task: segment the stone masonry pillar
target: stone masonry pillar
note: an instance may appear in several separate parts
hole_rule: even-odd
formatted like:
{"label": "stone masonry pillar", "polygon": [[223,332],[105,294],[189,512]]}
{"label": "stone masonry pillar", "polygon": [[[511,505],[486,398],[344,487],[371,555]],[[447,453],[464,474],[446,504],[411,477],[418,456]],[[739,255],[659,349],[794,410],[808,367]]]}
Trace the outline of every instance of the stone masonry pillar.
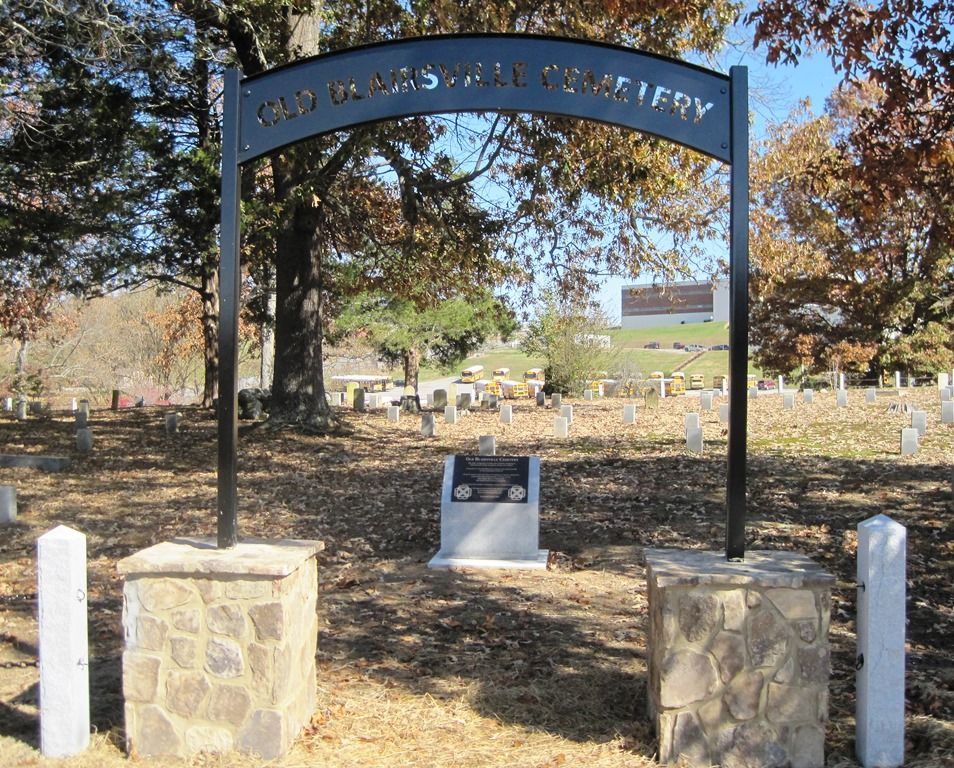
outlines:
{"label": "stone masonry pillar", "polygon": [[828,708],[830,591],[835,578],[805,556],[790,552],[749,551],[743,562],[728,562],[722,552],[646,549],[650,621],[648,699],[659,742],[658,756],[661,764],[682,762],[697,766],[720,765],[726,767],[785,765],[794,768],[823,768],[825,728]]}
{"label": "stone masonry pillar", "polygon": [[123,619],[125,642],[123,669],[127,751],[143,756],[189,756],[199,752],[243,751],[271,760],[284,754],[312,715],[316,696],[317,600],[317,552],[323,550],[323,542],[291,540],[246,540],[229,550],[218,550],[213,539],[181,539],[155,545],[120,561],[118,569],[125,576]]}

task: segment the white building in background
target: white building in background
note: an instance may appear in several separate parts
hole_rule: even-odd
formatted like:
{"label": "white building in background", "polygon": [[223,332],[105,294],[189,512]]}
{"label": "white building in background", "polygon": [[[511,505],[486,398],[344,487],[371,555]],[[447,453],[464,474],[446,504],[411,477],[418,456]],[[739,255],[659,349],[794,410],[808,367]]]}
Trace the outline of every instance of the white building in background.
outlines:
{"label": "white building in background", "polygon": [[621,290],[621,328],[645,328],[683,323],[714,322],[725,323],[729,322],[729,280],[720,280],[715,282],[705,281],[676,282],[667,285],[641,284],[623,286]]}

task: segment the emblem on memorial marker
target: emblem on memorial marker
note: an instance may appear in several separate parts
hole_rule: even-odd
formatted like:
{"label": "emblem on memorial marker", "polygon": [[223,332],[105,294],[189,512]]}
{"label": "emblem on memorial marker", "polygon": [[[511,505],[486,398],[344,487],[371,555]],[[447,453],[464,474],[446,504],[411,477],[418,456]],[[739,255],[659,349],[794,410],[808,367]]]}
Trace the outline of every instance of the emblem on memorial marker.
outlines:
{"label": "emblem on memorial marker", "polygon": [[452,485],[454,500],[460,502],[526,503],[528,496],[527,490],[529,482],[529,457],[524,457],[455,455]]}

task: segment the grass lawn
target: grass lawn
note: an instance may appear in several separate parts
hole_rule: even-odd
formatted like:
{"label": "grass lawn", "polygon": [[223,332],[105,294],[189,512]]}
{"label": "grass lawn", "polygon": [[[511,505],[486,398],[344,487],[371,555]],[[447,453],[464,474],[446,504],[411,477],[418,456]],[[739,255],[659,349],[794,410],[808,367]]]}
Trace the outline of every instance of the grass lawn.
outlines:
{"label": "grass lawn", "polygon": [[707,347],[718,344],[729,343],[729,333],[726,324],[717,322],[691,323],[640,329],[616,329],[608,332],[613,339],[614,345],[625,348],[640,348],[652,341],[658,341],[662,348],[671,349],[673,342],[680,342],[684,344],[701,344]]}

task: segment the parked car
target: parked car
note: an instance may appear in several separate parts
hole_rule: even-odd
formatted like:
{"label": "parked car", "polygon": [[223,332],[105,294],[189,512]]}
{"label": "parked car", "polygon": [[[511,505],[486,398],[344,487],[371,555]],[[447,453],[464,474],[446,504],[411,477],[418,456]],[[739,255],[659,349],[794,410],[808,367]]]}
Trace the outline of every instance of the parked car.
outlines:
{"label": "parked car", "polygon": [[718,344],[710,347],[709,349],[712,351],[720,351],[729,349],[729,344]]}
{"label": "parked car", "polygon": [[698,352],[705,351],[706,347],[700,344],[689,344],[685,346],[685,352]]}
{"label": "parked car", "polygon": [[649,349],[659,349],[660,345],[658,341],[652,341],[644,345],[644,348]]}
{"label": "parked car", "polygon": [[758,390],[774,390],[776,387],[776,383],[772,380],[763,379],[758,381],[757,386]]}
{"label": "parked car", "polygon": [[677,350],[682,349],[683,349],[685,345],[683,343],[679,342],[673,342],[672,348]]}

